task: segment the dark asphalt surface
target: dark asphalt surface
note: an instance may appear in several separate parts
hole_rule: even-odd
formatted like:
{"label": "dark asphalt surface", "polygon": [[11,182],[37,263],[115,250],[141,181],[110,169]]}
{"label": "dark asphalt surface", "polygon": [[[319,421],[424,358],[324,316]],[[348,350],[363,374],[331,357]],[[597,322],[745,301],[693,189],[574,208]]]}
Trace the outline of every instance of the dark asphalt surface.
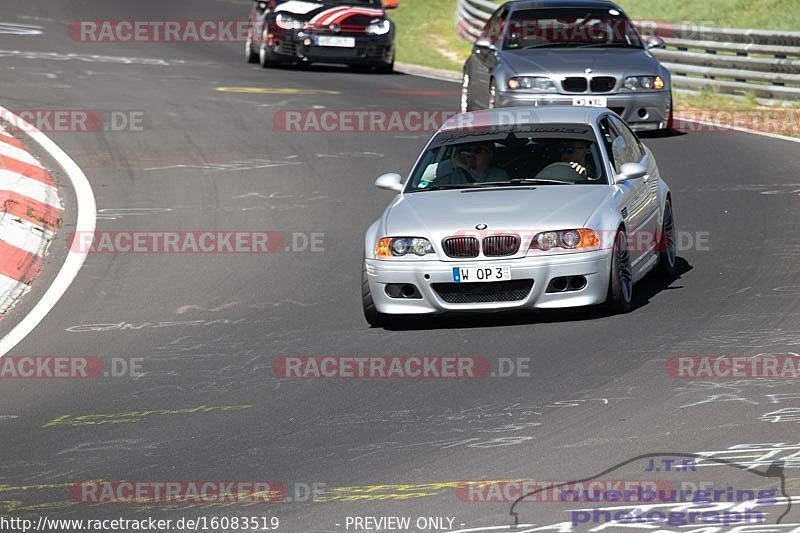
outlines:
{"label": "dark asphalt surface", "polygon": [[[363,233],[392,198],[371,185],[384,171],[408,172],[428,134],[308,134],[275,132],[272,116],[281,109],[456,109],[458,85],[410,76],[363,74],[337,68],[263,70],[244,61],[240,43],[83,43],[71,41],[66,28],[75,19],[232,19],[245,17],[249,1],[3,0],[0,22],[42,25],[43,36],[0,35],[0,103],[11,110],[49,108],[144,112],[144,131],[50,134],[87,174],[97,196],[99,230],[268,230],[292,233],[324,233],[324,251],[259,255],[92,254],[65,297],[12,355],[95,355],[106,360],[140,358],[144,376],[64,381],[0,380],[0,516],[77,518],[215,516],[277,516],[287,532],[340,532],[348,516],[454,516],[453,529],[509,524],[509,503],[465,503],[451,485],[424,485],[470,480],[567,480],[587,478],[637,455],[658,452],[710,452],[750,443],[778,444],[783,456],[797,452],[798,418],[773,423],[763,415],[800,405],[794,381],[679,381],[668,376],[664,361],[675,355],[787,353],[800,351],[798,255],[800,145],[739,133],[709,132],[646,139],[672,189],[677,223],[688,242],[703,238],[707,246],[686,245],[680,252],[681,277],[668,283],[651,277],[636,287],[636,310],[623,317],[593,311],[411,321],[391,330],[369,329],[362,318],[359,288]],[[285,381],[273,375],[271,364],[278,356],[295,355],[472,355],[490,358],[530,358],[530,375],[469,381],[333,380]],[[69,500],[68,487],[78,481],[101,480],[280,480],[288,485],[325,483],[329,501],[249,506],[86,505]],[[733,468],[713,466],[682,474],[684,481],[766,485],[764,478]],[[519,519],[541,525],[570,519],[556,506],[525,505]],[[604,476],[610,479],[650,479],[641,461]],[[221,93],[217,87],[299,89],[278,94]],[[2,334],[23,316],[29,299],[2,322]],[[159,58],[166,64],[121,63],[118,58]],[[59,266],[50,260],[41,283]],[[71,214],[57,246],[63,246]]]}

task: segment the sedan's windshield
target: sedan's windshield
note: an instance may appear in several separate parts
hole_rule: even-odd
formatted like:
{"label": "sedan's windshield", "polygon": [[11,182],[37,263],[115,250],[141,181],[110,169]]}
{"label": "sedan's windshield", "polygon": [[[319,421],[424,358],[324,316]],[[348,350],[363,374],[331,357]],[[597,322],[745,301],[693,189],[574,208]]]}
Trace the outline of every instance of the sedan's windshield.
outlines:
{"label": "sedan's windshield", "polygon": [[622,13],[613,9],[558,8],[554,9],[529,9],[514,12],[503,29],[503,48],[509,50],[531,48],[562,47],[620,47],[643,48],[642,42],[632,22]]}
{"label": "sedan's windshield", "polygon": [[423,155],[411,176],[406,192],[417,192],[433,190],[488,187],[547,186],[582,184],[607,184],[600,150],[594,139],[586,136],[541,136],[529,133],[515,133],[500,137],[496,135],[477,138],[470,136],[445,143],[434,143]]}

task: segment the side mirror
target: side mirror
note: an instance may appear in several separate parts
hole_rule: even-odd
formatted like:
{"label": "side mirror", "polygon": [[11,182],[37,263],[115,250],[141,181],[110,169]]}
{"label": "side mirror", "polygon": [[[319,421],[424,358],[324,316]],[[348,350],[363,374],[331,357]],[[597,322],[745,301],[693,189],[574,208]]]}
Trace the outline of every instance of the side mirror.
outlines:
{"label": "side mirror", "polygon": [[398,8],[399,4],[399,0],[384,0],[383,3],[383,8],[387,10],[390,9],[394,9]]}
{"label": "side mirror", "polygon": [[495,45],[487,39],[482,38],[475,41],[475,47],[478,49],[482,49],[492,51],[496,51],[497,49]]}
{"label": "side mirror", "polygon": [[400,174],[392,173],[387,173],[377,178],[375,182],[376,187],[387,190],[398,192],[402,191],[403,186],[402,182],[402,178]]}
{"label": "side mirror", "polygon": [[646,49],[662,49],[666,47],[665,41],[660,37],[654,35],[649,37],[646,43]]}
{"label": "side mirror", "polygon": [[648,173],[646,167],[639,163],[627,163],[622,165],[620,174],[618,172],[614,182],[618,184],[630,180],[642,178]]}

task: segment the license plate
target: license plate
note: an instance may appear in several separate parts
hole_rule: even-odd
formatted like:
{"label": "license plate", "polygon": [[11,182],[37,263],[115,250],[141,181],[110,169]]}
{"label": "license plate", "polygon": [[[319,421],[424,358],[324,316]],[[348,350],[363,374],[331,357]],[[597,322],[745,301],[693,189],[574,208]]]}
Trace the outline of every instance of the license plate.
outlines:
{"label": "license plate", "polygon": [[597,96],[590,97],[573,97],[572,104],[574,106],[597,107],[607,107],[607,97]]}
{"label": "license plate", "polygon": [[484,267],[453,267],[453,282],[458,283],[487,282],[504,281],[511,280],[511,273],[510,266],[488,266]]}
{"label": "license plate", "polygon": [[316,36],[315,41],[316,45],[321,46],[331,47],[354,48],[356,44],[354,37],[326,36]]}

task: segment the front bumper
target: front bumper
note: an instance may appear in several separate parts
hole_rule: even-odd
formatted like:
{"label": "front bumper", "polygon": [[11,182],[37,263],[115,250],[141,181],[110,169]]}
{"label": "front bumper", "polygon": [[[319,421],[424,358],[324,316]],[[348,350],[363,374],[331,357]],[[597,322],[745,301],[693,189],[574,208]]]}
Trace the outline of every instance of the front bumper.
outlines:
{"label": "front bumper", "polygon": [[[394,56],[394,46],[392,34],[380,35],[340,33],[334,34],[315,32],[304,30],[283,31],[285,32],[277,36],[270,50],[276,59],[295,62],[299,61],[311,63],[332,63],[354,65],[381,65],[391,63]],[[321,46],[315,44],[315,37],[325,36],[350,37],[355,38],[355,47],[350,48]]]}
{"label": "front bumper", "polygon": [[667,129],[672,105],[671,94],[669,90],[660,91],[601,94],[531,94],[504,92],[498,92],[497,99],[497,107],[531,106],[536,107],[558,105],[573,105],[574,98],[590,98],[603,97],[607,99],[607,107],[617,113],[632,129],[641,131],[652,130],[662,130]]}
{"label": "front bumper", "polygon": [[[511,259],[454,262],[436,261],[399,261],[366,259],[366,270],[373,301],[378,311],[387,314],[419,314],[442,313],[452,311],[495,311],[521,309],[545,309],[587,306],[603,303],[607,297],[610,275],[611,253],[607,250],[591,252]],[[434,288],[433,284],[453,282],[453,268],[457,266],[496,266],[510,265],[512,280],[533,280],[532,288],[523,299],[513,301],[470,303],[446,303]],[[583,289],[569,292],[547,293],[547,288],[553,278],[584,275],[587,282]],[[386,293],[386,284],[411,284],[416,286],[422,297],[417,299],[393,298]],[[476,285],[465,283],[461,285]]]}

